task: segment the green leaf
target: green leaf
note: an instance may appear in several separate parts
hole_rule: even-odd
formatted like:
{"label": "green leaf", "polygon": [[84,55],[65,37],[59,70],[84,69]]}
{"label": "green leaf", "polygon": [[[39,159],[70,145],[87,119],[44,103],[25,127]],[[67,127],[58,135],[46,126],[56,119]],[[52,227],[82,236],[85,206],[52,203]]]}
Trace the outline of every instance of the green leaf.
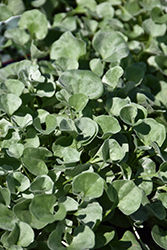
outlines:
{"label": "green leaf", "polygon": [[146,30],[147,33],[154,37],[163,36],[165,34],[166,30],[166,24],[155,24],[153,20],[150,18],[148,19],[147,19],[142,23],[142,27]]}
{"label": "green leaf", "polygon": [[136,85],[140,84],[144,77],[145,73],[145,72],[144,68],[138,65],[132,65],[128,67],[127,67],[125,71],[124,77],[127,81],[131,81],[135,82]]}
{"label": "green leaf", "polygon": [[152,237],[157,244],[164,249],[166,249],[167,247],[167,231],[163,231],[161,228],[156,225],[154,225],[151,232]]}
{"label": "green leaf", "polygon": [[159,55],[155,57],[155,61],[157,64],[161,72],[165,75],[167,75],[167,69],[166,71],[167,63],[167,56],[165,55]]}
{"label": "green leaf", "polygon": [[102,208],[99,204],[98,202],[93,202],[86,205],[86,204],[81,205],[78,210],[75,214],[76,215],[78,220],[84,225],[86,225],[92,228],[96,225],[96,222],[98,222],[102,221]]}
{"label": "green leaf", "polygon": [[5,4],[1,3],[0,6],[0,21],[4,21],[8,19],[13,15],[11,11]]}
{"label": "green leaf", "polygon": [[136,103],[130,103],[132,104],[128,104],[123,107],[120,111],[120,117],[126,124],[134,126],[138,121],[143,119],[146,118],[147,114],[147,111],[142,107],[144,106],[138,105],[134,104]]}
{"label": "green leaf", "polygon": [[142,200],[142,193],[140,189],[136,186],[132,180],[114,180],[116,181],[112,182],[112,185],[117,192],[118,198],[118,207],[125,215],[129,215],[137,211],[141,204]]}
{"label": "green leaf", "polygon": [[81,152],[78,152],[76,149],[72,148],[64,147],[63,149],[62,147],[61,153],[63,156],[63,161],[62,161],[58,159],[57,160],[58,163],[63,164],[63,163],[66,164],[74,163],[80,161],[80,156]]}
{"label": "green leaf", "polygon": [[55,221],[60,221],[64,219],[66,215],[66,210],[64,205],[62,204],[59,205],[59,208],[57,212],[54,211],[54,207],[56,206],[56,197],[52,194],[39,194],[41,195],[36,195],[32,200],[31,204],[30,205],[30,212],[34,215],[36,219],[42,222],[49,223],[51,223]]}
{"label": "green leaf", "polygon": [[123,69],[119,66],[116,66],[108,70],[105,74],[102,79],[103,83],[104,83],[113,88],[113,90],[116,86],[117,87],[118,82],[119,84],[119,79],[123,74],[124,73]]}
{"label": "green leaf", "polygon": [[0,204],[0,212],[1,210],[0,217],[0,228],[4,230],[13,230],[14,227],[16,222],[17,222],[17,220],[12,211],[4,205],[2,204]]}
{"label": "green leaf", "polygon": [[8,206],[9,206],[10,202],[11,195],[9,189],[4,187],[4,188],[0,186],[0,203],[5,205]]}
{"label": "green leaf", "polygon": [[[44,122],[39,119],[41,118],[37,117],[35,118],[33,124],[37,131],[41,132],[40,133],[48,135],[54,131],[57,126],[57,120],[55,115],[53,114],[49,114],[45,117],[45,121]],[[41,127],[42,124],[46,124],[46,129],[42,129],[42,125]]]}
{"label": "green leaf", "polygon": [[167,15],[163,13],[163,12],[160,7],[155,7],[151,10],[151,14],[150,12],[152,20],[156,23],[161,23],[159,24],[166,23],[167,19]]}
{"label": "green leaf", "polygon": [[72,95],[73,94],[81,93],[86,95],[89,99],[96,99],[100,97],[103,93],[103,85],[100,78],[92,72],[87,70],[71,70],[63,72],[59,79],[59,82],[62,86],[64,88]]}
{"label": "green leaf", "polygon": [[17,245],[19,245],[23,247],[27,247],[28,246],[33,242],[35,235],[33,230],[32,229],[27,223],[23,222],[19,221],[21,222],[18,222],[19,230],[19,236],[17,241]]}
{"label": "green leaf", "polygon": [[22,12],[26,9],[25,8],[23,0],[19,0],[16,2],[11,1],[13,0],[8,0],[8,5],[7,5],[10,10],[11,10],[14,15],[18,15],[22,13],[24,13]]}
{"label": "green leaf", "polygon": [[49,248],[49,249],[54,250],[64,250],[67,248],[63,247],[63,245],[61,243],[62,234],[64,233],[64,225],[59,223],[57,223],[56,228],[55,230],[50,233],[52,234],[50,234],[48,239],[47,244]]}
{"label": "green leaf", "polygon": [[76,176],[72,184],[73,193],[76,194],[78,194],[81,198],[89,200],[91,199],[100,197],[103,193],[104,181],[98,174],[89,172],[87,173],[81,173],[80,175]]}
{"label": "green leaf", "polygon": [[84,108],[87,104],[88,102],[88,98],[85,94],[81,93],[76,93],[78,94],[73,94],[69,99],[68,101],[71,106],[78,112],[84,109]]}
{"label": "green leaf", "polygon": [[160,201],[157,201],[151,204],[148,205],[150,214],[154,217],[156,217],[160,220],[164,220],[166,217],[166,211],[164,207]]}
{"label": "green leaf", "polygon": [[129,102],[128,98],[125,99],[117,97],[113,97],[112,99],[108,99],[106,103],[106,109],[109,115],[118,116],[120,115],[121,108],[122,108],[127,104],[129,104]]}
{"label": "green leaf", "polygon": [[31,57],[31,59],[40,58],[45,57],[48,53],[49,52],[39,50],[35,44],[34,45],[34,41],[32,41],[30,49]]}
{"label": "green leaf", "polygon": [[0,97],[0,110],[1,110],[9,115],[11,115],[21,106],[22,102],[22,101],[17,95],[10,93],[8,94],[1,94]]}
{"label": "green leaf", "polygon": [[12,193],[16,194],[18,192],[22,192],[29,188],[30,184],[30,182],[27,176],[26,176],[19,172],[13,172],[15,173],[10,173],[7,177],[7,183],[8,187],[11,192]]}
{"label": "green leaf", "polygon": [[[159,123],[155,120],[152,118],[145,118],[142,122],[135,126],[134,125],[134,129],[137,135],[142,142],[146,145],[150,145],[150,143],[155,141],[160,147],[163,143],[166,137],[166,133],[164,125],[163,125]],[[157,129],[158,127],[158,131]]]}
{"label": "green leaf", "polygon": [[74,250],[78,249],[82,250],[89,249],[93,248],[95,244],[95,236],[92,230],[87,226],[82,225],[77,227],[74,230],[74,237],[72,242],[68,248],[66,249],[70,250]]}
{"label": "green leaf", "polygon": [[98,232],[95,233],[95,249],[99,249],[103,247],[109,243],[114,237],[115,236],[115,232],[114,228],[102,225],[101,225]]}
{"label": "green leaf", "polygon": [[95,0],[76,0],[77,4],[77,8],[75,9],[76,13],[83,13],[87,12],[87,8],[91,9],[89,10],[94,10],[96,9],[96,5],[97,5]]}
{"label": "green leaf", "polygon": [[101,76],[103,73],[103,64],[102,64],[100,59],[99,58],[95,58],[91,60],[89,64],[90,66],[90,68],[96,75]]}
{"label": "green leaf", "polygon": [[37,132],[34,128],[30,127],[26,129],[28,130],[27,131],[26,136],[24,141],[24,145],[25,149],[27,147],[31,147],[38,148],[40,144],[39,139],[38,135],[37,137]]}
{"label": "green leaf", "polygon": [[9,91],[14,94],[18,96],[20,96],[22,93],[25,86],[24,85],[21,81],[13,79],[7,79],[5,82],[5,84]]}
{"label": "green leaf", "polygon": [[78,209],[78,204],[74,199],[69,196],[61,196],[59,199],[59,205],[61,202],[64,206],[66,210],[67,211],[73,211]]}
{"label": "green leaf", "polygon": [[4,36],[9,39],[13,40],[15,43],[20,45],[23,46],[28,42],[30,38],[29,34],[26,33],[26,31],[18,28],[12,28],[14,29],[10,29],[6,30]]}
{"label": "green leaf", "polygon": [[96,154],[98,155],[106,162],[112,162],[122,160],[125,155],[125,153],[123,149],[120,145],[116,140],[111,138],[112,139],[106,139],[99,150],[100,151]]}
{"label": "green leaf", "polygon": [[18,144],[12,144],[7,151],[7,153],[10,157],[19,158],[21,157],[23,153],[24,147],[21,143],[16,143]]}
{"label": "green leaf", "polygon": [[35,193],[42,192],[50,194],[48,193],[52,193],[53,189],[53,186],[54,184],[51,178],[47,175],[40,175],[42,176],[37,176],[33,182],[32,182],[30,186],[30,190]]}
{"label": "green leaf", "polygon": [[49,157],[53,155],[52,154],[48,149],[44,148],[38,148],[28,147],[24,149],[22,158],[21,159],[23,164],[32,174],[37,175],[44,175],[48,173],[48,170],[47,166],[44,161],[45,159],[45,157]]}
{"label": "green leaf", "polygon": [[8,130],[11,128],[9,127],[13,125],[5,119],[3,117],[0,121],[0,137],[4,137],[8,134]]}
{"label": "green leaf", "polygon": [[75,119],[75,125],[78,130],[79,135],[77,139],[77,141],[81,142],[83,146],[88,144],[94,139],[98,132],[98,126],[96,122],[87,117],[80,117],[82,118]]}
{"label": "green leaf", "polygon": [[113,62],[121,60],[123,58],[128,56],[129,52],[128,47],[123,38],[120,34],[115,31],[103,31],[99,30],[95,35],[92,43],[94,48],[102,57],[104,61],[109,62]]}
{"label": "green leaf", "polygon": [[74,37],[70,31],[67,31],[56,41],[52,44],[50,54],[51,59],[57,59],[61,57],[65,57],[70,58],[77,60],[83,55],[86,53],[86,45],[84,41],[75,37]]}
{"label": "green leaf", "polygon": [[117,119],[113,117],[105,115],[102,115],[98,116],[94,119],[97,124],[99,125],[100,129],[100,134],[102,134],[102,138],[105,139],[113,134],[114,134],[118,133],[121,129],[121,128]]}
{"label": "green leaf", "polygon": [[36,9],[32,9],[32,10],[25,11],[22,15],[20,19],[18,24],[20,28],[24,29],[28,29],[32,37],[34,34],[35,36],[38,40],[44,39],[47,34],[48,30],[48,22],[45,15],[43,13]]}
{"label": "green leaf", "polygon": [[32,124],[33,123],[33,119],[31,115],[29,114],[25,114],[25,115],[21,113],[20,115],[20,113],[16,113],[16,114],[12,116],[12,119],[19,127],[24,128]]}
{"label": "green leaf", "polygon": [[56,69],[57,70],[62,71],[61,74],[64,70],[65,71],[73,69],[78,69],[79,65],[76,59],[65,57],[60,57],[52,64]]}
{"label": "green leaf", "polygon": [[47,222],[42,222],[36,219],[30,211],[29,206],[31,202],[31,199],[24,199],[22,200],[13,207],[13,211],[15,215],[19,220],[24,222],[28,224],[33,228],[38,229],[40,229],[46,226],[47,224]]}

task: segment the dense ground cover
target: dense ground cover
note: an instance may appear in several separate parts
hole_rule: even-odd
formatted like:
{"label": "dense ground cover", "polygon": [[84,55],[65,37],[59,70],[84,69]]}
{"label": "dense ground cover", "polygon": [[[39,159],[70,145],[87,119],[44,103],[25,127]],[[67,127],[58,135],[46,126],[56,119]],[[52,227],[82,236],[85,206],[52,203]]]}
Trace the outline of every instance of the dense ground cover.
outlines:
{"label": "dense ground cover", "polygon": [[80,250],[93,249],[116,250],[154,250],[167,249],[167,140],[166,136],[167,126],[167,33],[167,4],[165,0],[121,0],[78,0],[74,1],[58,0],[13,1],[9,0],[0,3],[0,54],[1,58],[0,79],[0,249],[15,250],[27,249],[58,250]]}

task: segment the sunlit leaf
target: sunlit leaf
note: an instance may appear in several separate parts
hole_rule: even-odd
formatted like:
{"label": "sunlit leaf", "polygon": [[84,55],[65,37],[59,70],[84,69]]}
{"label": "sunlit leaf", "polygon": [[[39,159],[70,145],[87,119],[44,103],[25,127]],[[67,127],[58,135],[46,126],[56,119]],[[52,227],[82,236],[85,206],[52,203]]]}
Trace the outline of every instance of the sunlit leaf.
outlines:
{"label": "sunlit leaf", "polygon": [[74,94],[81,93],[86,95],[91,99],[96,99],[100,97],[102,95],[103,91],[103,85],[100,78],[92,72],[87,70],[68,70],[70,71],[66,71],[60,76],[59,81],[63,88],[64,87],[70,94]]}
{"label": "sunlit leaf", "polygon": [[[35,35],[36,38],[40,40],[44,38],[47,34],[48,30],[48,22],[45,15],[43,13],[36,9],[32,9],[34,10],[29,10],[24,12],[21,17],[19,21],[19,27],[23,29],[28,29],[31,35]],[[42,22],[42,26],[41,24]]]}
{"label": "sunlit leaf", "polygon": [[37,175],[41,175],[46,174],[48,173],[48,169],[47,166],[44,161],[45,157],[49,157],[52,156],[52,153],[48,150],[45,148],[38,148],[28,147],[24,149],[22,158],[22,162],[23,164],[32,174]]}
{"label": "sunlit leaf", "polygon": [[81,197],[85,199],[89,199],[96,198],[101,196],[103,192],[103,189],[104,181],[98,174],[89,172],[90,173],[83,173],[77,176],[76,177],[73,182],[73,193],[77,194]]}
{"label": "sunlit leaf", "polygon": [[101,55],[104,61],[109,62],[114,62],[120,60],[125,57],[128,56],[129,52],[128,47],[126,43],[121,35],[114,31],[103,31],[99,30],[95,35],[93,39],[93,46],[97,52]]}
{"label": "sunlit leaf", "polygon": [[[80,56],[84,55],[86,52],[86,45],[84,41],[73,36],[71,32],[67,31],[69,32],[66,32],[56,41],[52,44],[50,53],[51,59],[57,59],[61,57],[65,57],[70,58],[77,60],[78,60]],[[73,49],[74,48],[76,49]]]}

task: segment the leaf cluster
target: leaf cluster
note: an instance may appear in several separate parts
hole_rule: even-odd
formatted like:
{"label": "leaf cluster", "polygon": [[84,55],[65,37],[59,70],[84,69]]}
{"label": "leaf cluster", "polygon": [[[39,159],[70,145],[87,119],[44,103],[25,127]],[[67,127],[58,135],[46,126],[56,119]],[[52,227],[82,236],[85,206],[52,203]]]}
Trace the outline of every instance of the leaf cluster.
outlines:
{"label": "leaf cluster", "polygon": [[154,250],[167,249],[167,233],[166,229],[167,215],[167,104],[166,96],[167,62],[167,2],[162,0],[129,0],[125,1],[115,0],[81,0],[71,1],[53,0],[15,1],[9,0],[0,2],[0,43],[1,57],[0,80],[0,250],[19,250],[39,249],[48,250],[84,250],[88,249],[115,250],[121,249],[128,250]]}

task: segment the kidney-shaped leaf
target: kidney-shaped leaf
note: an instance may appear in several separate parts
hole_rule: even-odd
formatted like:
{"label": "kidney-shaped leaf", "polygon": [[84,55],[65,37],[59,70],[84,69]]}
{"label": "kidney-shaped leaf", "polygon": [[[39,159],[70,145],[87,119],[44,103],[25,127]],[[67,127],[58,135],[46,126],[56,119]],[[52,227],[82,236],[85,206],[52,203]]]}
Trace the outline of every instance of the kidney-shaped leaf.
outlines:
{"label": "kidney-shaped leaf", "polygon": [[63,204],[60,204],[57,212],[54,211],[54,208],[56,204],[56,197],[52,194],[39,194],[41,195],[36,195],[32,200],[31,204],[30,205],[30,212],[34,215],[36,219],[42,222],[51,223],[57,220],[62,220],[65,218],[66,214],[66,210]]}
{"label": "kidney-shaped leaf", "polygon": [[152,229],[151,233],[152,237],[157,244],[164,249],[167,249],[167,231],[162,231],[164,230],[160,229],[156,224]]}
{"label": "kidney-shaped leaf", "polygon": [[120,111],[120,117],[126,124],[131,125],[133,126],[139,119],[143,119],[146,118],[147,112],[141,105],[138,105],[134,103],[130,103],[132,104],[128,104],[123,107]]}
{"label": "kidney-shaped leaf", "polygon": [[86,43],[82,40],[75,37],[74,37],[70,31],[66,31],[68,32],[63,33],[63,35],[57,40],[52,44],[51,49],[50,55],[51,59],[57,59],[61,57],[65,57],[70,58],[77,60],[78,60],[80,56],[84,55],[86,52]]}
{"label": "kidney-shaped leaf", "polygon": [[155,119],[151,118],[147,118],[142,121],[142,122],[135,126],[134,125],[134,129],[136,133],[139,138],[145,145],[149,145],[150,143],[155,141],[160,147],[163,143],[166,137],[166,133],[164,125],[161,124],[156,121]]}
{"label": "kidney-shaped leaf", "polygon": [[47,34],[48,30],[48,22],[45,15],[43,13],[36,9],[32,9],[34,10],[29,10],[24,12],[21,17],[18,24],[19,24],[19,27],[24,29],[28,29],[31,34],[31,35],[35,34],[36,38],[40,40],[44,38]]}
{"label": "kidney-shaped leaf", "polygon": [[110,162],[122,160],[125,155],[125,153],[123,149],[120,145],[116,140],[111,138],[112,139],[106,139],[99,150],[97,155],[98,155],[106,162]]}
{"label": "kidney-shaped leaf", "polygon": [[102,95],[103,91],[103,85],[101,79],[96,75],[92,72],[88,70],[68,70],[70,71],[66,71],[60,76],[59,81],[59,83],[71,94],[75,94],[80,93],[85,94],[90,99],[96,99],[100,97]]}
{"label": "kidney-shaped leaf", "polygon": [[48,169],[44,161],[45,159],[45,157],[49,157],[52,156],[52,153],[48,150],[45,148],[38,148],[28,147],[24,149],[22,159],[21,159],[23,164],[32,174],[37,175],[44,175],[48,173]]}
{"label": "kidney-shaped leaf", "polygon": [[102,138],[105,139],[109,136],[112,136],[110,135],[118,133],[121,129],[121,128],[117,119],[113,117],[106,115],[103,115],[96,117],[95,120],[98,124],[100,128],[100,131],[98,131],[102,134]]}
{"label": "kidney-shaped leaf", "polygon": [[33,182],[31,183],[30,190],[33,192],[39,192],[52,193],[53,186],[54,184],[51,178],[47,175],[40,175],[42,176],[37,176]]}
{"label": "kidney-shaped leaf", "polygon": [[128,46],[127,45],[122,36],[115,31],[103,31],[99,30],[95,35],[93,39],[93,46],[96,51],[101,55],[104,61],[109,62],[113,62],[121,60],[123,58],[128,56],[129,52]]}
{"label": "kidney-shaped leaf", "polygon": [[19,223],[18,221],[19,231],[19,237],[17,241],[17,245],[19,245],[23,247],[27,247],[29,245],[33,242],[34,238],[35,235],[33,230],[32,229],[27,223],[20,221]]}
{"label": "kidney-shaped leaf", "polygon": [[59,223],[57,223],[56,228],[56,229],[52,231],[48,238],[47,244],[49,247],[49,249],[54,250],[64,250],[67,248],[63,247],[63,245],[61,243],[62,235],[64,232],[64,225],[63,225]]}
{"label": "kidney-shaped leaf", "polygon": [[142,200],[142,191],[136,186],[132,180],[117,180],[113,182],[112,185],[117,192],[118,198],[118,207],[125,215],[129,215],[137,211],[141,204]]}
{"label": "kidney-shaped leaf", "polygon": [[12,194],[13,193],[22,192],[29,188],[30,184],[30,182],[27,176],[22,174],[21,172],[13,172],[15,173],[10,173],[7,177],[7,181],[8,187]]}
{"label": "kidney-shaped leaf", "polygon": [[96,122],[87,117],[83,117],[79,118],[75,120],[75,124],[77,128],[80,133],[77,139],[79,141],[83,144],[81,145],[86,145],[90,143],[94,138],[96,135],[98,131],[98,126]]}
{"label": "kidney-shaped leaf", "polygon": [[72,250],[81,249],[79,250],[92,249],[94,247],[95,243],[95,236],[92,230],[87,226],[81,225],[74,229],[74,237],[72,242],[68,248],[66,249],[71,250]]}
{"label": "kidney-shaped leaf", "polygon": [[102,208],[99,204],[98,202],[91,202],[93,203],[89,203],[85,208],[85,206],[81,206],[75,214],[80,222],[85,225],[90,226],[88,227],[93,228],[95,225],[97,221],[102,221]]}
{"label": "kidney-shaped leaf", "polygon": [[103,193],[104,181],[97,173],[87,172],[83,173],[82,173],[75,178],[72,185],[73,192],[74,194],[78,194],[80,197],[89,199],[96,198],[100,197],[102,194]]}
{"label": "kidney-shaped leaf", "polygon": [[48,114],[45,118],[45,121],[46,129],[42,129],[42,123],[39,117],[36,117],[34,120],[33,124],[37,131],[41,132],[40,133],[48,135],[54,131],[57,125],[57,121],[56,116],[52,114]]}

